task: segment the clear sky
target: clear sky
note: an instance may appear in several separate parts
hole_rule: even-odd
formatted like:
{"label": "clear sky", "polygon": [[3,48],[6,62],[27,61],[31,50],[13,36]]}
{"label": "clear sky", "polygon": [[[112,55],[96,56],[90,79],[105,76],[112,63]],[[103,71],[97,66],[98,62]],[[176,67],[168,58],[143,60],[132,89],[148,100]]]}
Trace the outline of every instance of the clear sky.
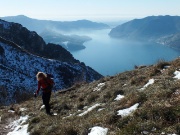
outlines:
{"label": "clear sky", "polygon": [[63,20],[69,20],[86,19],[104,21],[108,21],[128,19],[135,18],[139,18],[151,15],[180,15],[180,0],[0,0],[0,16],[4,16],[25,15],[34,18],[42,19]]}

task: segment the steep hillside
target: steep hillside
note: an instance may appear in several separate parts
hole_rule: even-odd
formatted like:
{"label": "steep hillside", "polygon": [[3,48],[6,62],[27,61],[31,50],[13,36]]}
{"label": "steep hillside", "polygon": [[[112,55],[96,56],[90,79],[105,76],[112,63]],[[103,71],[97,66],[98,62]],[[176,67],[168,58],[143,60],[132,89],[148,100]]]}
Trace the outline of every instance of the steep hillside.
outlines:
{"label": "steep hillside", "polygon": [[[0,36],[19,45],[20,46],[24,49],[31,53],[44,57],[51,59],[54,59],[66,62],[70,62],[75,63],[79,62],[79,61],[73,58],[72,54],[62,47],[58,45],[52,44],[46,44],[42,38],[35,32],[32,32],[30,31],[26,28],[19,24],[15,23],[11,23],[1,20],[0,21]],[[56,55],[50,55],[54,53],[55,51],[56,53]]]}
{"label": "steep hillside", "polygon": [[[41,108],[42,102],[40,97],[36,100],[33,99],[20,104],[16,104],[12,106],[2,107],[0,114],[1,116],[1,127],[7,127],[5,128],[1,128],[2,133],[6,133],[12,131],[10,134],[17,134],[21,133],[33,135],[107,135],[105,134],[112,135],[180,135],[180,126],[179,122],[180,116],[180,59],[178,59],[169,63],[162,61],[155,65],[148,67],[140,67],[135,70],[122,73],[112,77],[107,77],[91,83],[77,84],[63,92],[58,92],[52,95],[51,105],[52,111],[57,113],[57,116],[47,116],[44,112],[43,108]],[[12,120],[13,118],[17,121]]]}
{"label": "steep hillside", "polygon": [[[17,97],[23,94],[33,93],[36,89],[37,87],[37,83],[35,77],[35,76],[38,71],[42,71],[46,73],[50,73],[54,75],[56,84],[56,88],[59,90],[63,88],[66,88],[72,85],[77,82],[85,81],[90,82],[98,79],[102,77],[102,76],[89,67],[87,67],[84,65],[80,63],[73,64],[71,63],[63,62],[51,59],[47,59],[33,55],[22,49],[22,48],[15,44],[0,37],[0,72],[1,76],[0,81],[1,79],[0,85],[1,91],[0,102],[1,104],[6,103],[11,103],[16,100],[23,100],[23,98]],[[51,54],[56,56],[56,53]],[[47,46],[51,46],[50,44]]]}
{"label": "steep hillside", "polygon": [[[141,19],[136,19],[128,22],[114,28],[114,30],[113,28],[109,34],[111,37],[120,38],[126,38],[138,40],[146,40],[155,42],[159,41],[159,37],[161,40],[161,42],[165,42],[163,43],[169,42],[165,45],[172,44],[173,44],[174,41],[172,37],[169,41],[167,38],[162,38],[164,37],[172,35],[180,32],[180,17],[178,16],[150,16],[152,17],[148,17]],[[176,43],[173,47],[179,47]]]}
{"label": "steep hillside", "polygon": [[39,34],[45,30],[49,29],[52,30],[52,29],[60,31],[65,31],[82,30],[86,30],[90,29],[94,30],[99,29],[104,29],[109,28],[109,26],[105,24],[101,23],[98,23],[87,20],[69,21],[65,21],[63,22],[59,21],[41,20],[34,19],[27,17],[23,15],[20,15],[18,16],[2,17],[1,19],[11,22],[19,23],[26,27],[30,30],[38,32]]}

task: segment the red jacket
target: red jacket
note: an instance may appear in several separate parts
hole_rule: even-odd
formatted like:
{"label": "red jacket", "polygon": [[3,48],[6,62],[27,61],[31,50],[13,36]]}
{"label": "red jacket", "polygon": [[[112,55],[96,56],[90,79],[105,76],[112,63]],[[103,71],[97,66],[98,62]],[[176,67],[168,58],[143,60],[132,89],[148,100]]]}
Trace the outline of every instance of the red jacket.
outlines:
{"label": "red jacket", "polygon": [[42,87],[43,92],[50,92],[51,90],[51,88],[48,89],[48,88],[50,85],[54,85],[54,82],[50,79],[46,79],[48,78],[38,81],[38,89],[36,93],[37,93],[37,95]]}

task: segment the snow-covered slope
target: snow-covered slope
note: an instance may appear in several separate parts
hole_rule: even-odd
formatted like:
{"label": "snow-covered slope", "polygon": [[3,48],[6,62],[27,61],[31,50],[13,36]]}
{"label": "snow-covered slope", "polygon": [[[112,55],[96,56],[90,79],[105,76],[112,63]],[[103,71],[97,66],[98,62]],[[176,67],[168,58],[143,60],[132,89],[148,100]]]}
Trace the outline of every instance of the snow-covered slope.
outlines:
{"label": "snow-covered slope", "polygon": [[73,85],[75,82],[84,81],[90,82],[97,79],[101,78],[101,75],[97,74],[94,70],[79,63],[75,64],[72,64],[55,60],[49,59],[44,58],[33,55],[27,52],[17,45],[13,43],[2,38],[0,38],[0,74],[1,76],[0,81],[1,95],[0,102],[3,103],[10,103],[14,101],[14,99],[19,99],[19,97],[18,96],[24,93],[29,92],[27,93],[32,93],[36,90],[36,86],[37,84],[35,76],[38,71],[42,71],[43,72],[52,74],[54,76],[57,90]]}

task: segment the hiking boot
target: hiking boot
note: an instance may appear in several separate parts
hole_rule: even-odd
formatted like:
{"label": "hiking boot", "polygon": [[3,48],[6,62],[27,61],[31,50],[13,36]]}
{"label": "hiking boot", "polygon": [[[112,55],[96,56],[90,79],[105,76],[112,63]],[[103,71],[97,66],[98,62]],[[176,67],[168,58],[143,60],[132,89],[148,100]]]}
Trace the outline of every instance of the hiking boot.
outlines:
{"label": "hiking boot", "polygon": [[46,114],[52,116],[54,114],[50,112]]}

